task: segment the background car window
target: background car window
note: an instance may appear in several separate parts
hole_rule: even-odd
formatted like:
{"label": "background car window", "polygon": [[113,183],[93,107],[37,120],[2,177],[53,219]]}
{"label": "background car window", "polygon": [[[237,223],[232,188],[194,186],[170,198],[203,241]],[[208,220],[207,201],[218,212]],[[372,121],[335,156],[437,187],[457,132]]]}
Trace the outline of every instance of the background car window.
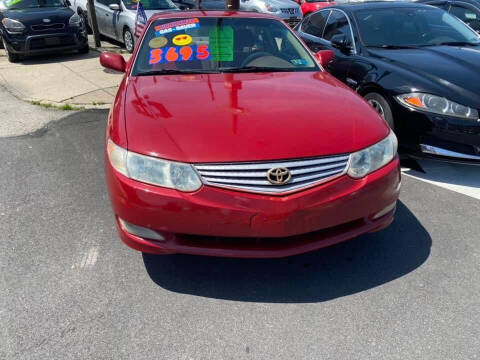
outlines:
{"label": "background car window", "polygon": [[321,11],[313,14],[308,17],[303,23],[301,28],[302,32],[318,37],[322,37],[324,28],[329,15],[331,11]]}
{"label": "background car window", "polygon": [[470,42],[476,44],[480,42],[478,35],[455,17],[438,8],[393,8],[361,10],[355,13],[361,38],[363,42],[366,46],[426,46],[440,44],[446,42]]}
{"label": "background car window", "polygon": [[21,1],[15,0],[11,0],[9,1],[2,1],[3,8],[14,9],[25,9],[29,8],[48,7],[65,7],[66,3],[62,0],[19,0]]}
{"label": "background car window", "polygon": [[451,5],[450,12],[452,14],[470,26],[476,30],[480,27],[480,12],[474,10],[469,8],[457,5]]}
{"label": "background car window", "polygon": [[117,4],[120,2],[117,0],[96,0],[96,2],[103,5],[108,7],[111,4]]}
{"label": "background car window", "polygon": [[338,11],[333,11],[328,19],[323,36],[324,39],[330,41],[333,36],[339,34],[345,35],[348,44],[352,44],[353,42],[350,26],[347,17],[342,12]]}
{"label": "background car window", "polygon": [[[171,0],[142,0],[141,3],[145,10],[153,10],[172,9],[177,8]],[[126,8],[130,10],[137,10],[138,0],[123,0],[123,2]]]}

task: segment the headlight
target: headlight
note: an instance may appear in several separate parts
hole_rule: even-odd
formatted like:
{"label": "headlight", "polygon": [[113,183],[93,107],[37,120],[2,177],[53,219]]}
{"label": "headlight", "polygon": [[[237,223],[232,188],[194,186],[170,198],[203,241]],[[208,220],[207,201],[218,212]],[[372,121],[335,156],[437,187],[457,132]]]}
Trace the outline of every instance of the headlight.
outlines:
{"label": "headlight", "polygon": [[71,16],[69,20],[69,26],[77,27],[81,26],[82,19],[81,18],[78,14],[75,14]]}
{"label": "headlight", "polygon": [[456,103],[445,98],[429,94],[421,93],[410,93],[408,94],[403,94],[396,97],[401,104],[409,108],[443,115],[459,117],[475,120],[479,120],[479,115],[477,110]]}
{"label": "headlight", "polygon": [[396,156],[398,144],[397,139],[392,130],[390,133],[385,139],[367,148],[351,154],[349,162],[348,175],[354,178],[360,178],[366,176],[366,175],[379,169],[390,162]]}
{"label": "headlight", "polygon": [[202,185],[200,179],[191,165],[160,159],[131,152],[116,145],[110,140],[108,140],[107,147],[107,152],[109,160],[113,167],[119,172],[129,178],[143,182],[164,187],[175,189],[186,192],[190,192],[198,190]]}
{"label": "headlight", "polygon": [[279,11],[279,9],[271,5],[267,4],[265,5],[268,12],[270,12],[274,13]]}
{"label": "headlight", "polygon": [[25,26],[19,21],[8,18],[5,18],[1,20],[4,27],[7,31],[9,33],[20,33],[24,31],[25,30]]}

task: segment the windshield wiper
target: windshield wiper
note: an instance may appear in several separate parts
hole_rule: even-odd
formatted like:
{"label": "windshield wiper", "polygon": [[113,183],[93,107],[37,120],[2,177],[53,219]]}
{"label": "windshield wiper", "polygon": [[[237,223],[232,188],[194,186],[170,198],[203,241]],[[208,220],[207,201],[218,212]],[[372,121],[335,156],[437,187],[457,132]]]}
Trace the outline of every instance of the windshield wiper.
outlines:
{"label": "windshield wiper", "polygon": [[162,70],[157,70],[142,72],[135,75],[136,76],[144,76],[165,75],[172,75],[191,74],[204,74],[219,73],[218,71],[210,70],[188,70],[168,69],[164,69]]}
{"label": "windshield wiper", "polygon": [[248,67],[230,68],[222,68],[218,69],[222,72],[229,73],[255,72],[288,72],[295,71],[295,67],[289,68],[270,67],[250,66],[246,66]]}
{"label": "windshield wiper", "polygon": [[476,46],[480,45],[480,41],[479,43],[475,43],[464,41],[452,41],[450,42],[442,42],[434,44],[429,45],[432,46]]}

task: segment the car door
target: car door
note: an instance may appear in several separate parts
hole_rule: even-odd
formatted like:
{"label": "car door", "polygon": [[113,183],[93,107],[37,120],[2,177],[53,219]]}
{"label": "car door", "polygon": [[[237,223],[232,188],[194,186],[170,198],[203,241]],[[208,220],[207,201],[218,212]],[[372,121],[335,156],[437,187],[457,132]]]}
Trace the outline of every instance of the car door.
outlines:
{"label": "car door", "polygon": [[449,13],[455,16],[468,25],[473,29],[478,32],[480,32],[480,9],[477,8],[469,4],[458,2],[456,2],[451,4],[450,8]]}
{"label": "car door", "polygon": [[96,0],[95,5],[96,14],[100,32],[108,37],[115,38],[114,23],[113,25],[114,19],[114,15],[115,11],[111,10],[109,7],[110,4],[118,4],[118,0]]}

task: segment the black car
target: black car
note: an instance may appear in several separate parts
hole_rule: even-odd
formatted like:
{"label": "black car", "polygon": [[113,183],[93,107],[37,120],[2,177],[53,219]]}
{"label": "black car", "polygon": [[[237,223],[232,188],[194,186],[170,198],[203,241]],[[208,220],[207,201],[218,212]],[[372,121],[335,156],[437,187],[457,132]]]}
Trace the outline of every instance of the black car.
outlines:
{"label": "black car", "polygon": [[82,52],[88,52],[89,48],[86,30],[82,18],[69,8],[70,3],[66,0],[0,0],[0,42],[7,52],[9,61],[16,62],[24,56],[43,53],[55,53],[60,51],[75,50]]}
{"label": "black car", "polygon": [[464,22],[477,32],[480,32],[480,0],[421,0],[417,2],[438,7],[446,11],[455,16]]}
{"label": "black car", "polygon": [[442,159],[480,164],[480,36],[462,22],[439,8],[421,4],[398,2],[374,2],[333,6],[316,12],[305,18],[295,29],[313,52],[326,49],[333,50],[335,57],[326,70],[359,93],[373,106],[395,131],[404,150],[425,156],[432,156]]}

